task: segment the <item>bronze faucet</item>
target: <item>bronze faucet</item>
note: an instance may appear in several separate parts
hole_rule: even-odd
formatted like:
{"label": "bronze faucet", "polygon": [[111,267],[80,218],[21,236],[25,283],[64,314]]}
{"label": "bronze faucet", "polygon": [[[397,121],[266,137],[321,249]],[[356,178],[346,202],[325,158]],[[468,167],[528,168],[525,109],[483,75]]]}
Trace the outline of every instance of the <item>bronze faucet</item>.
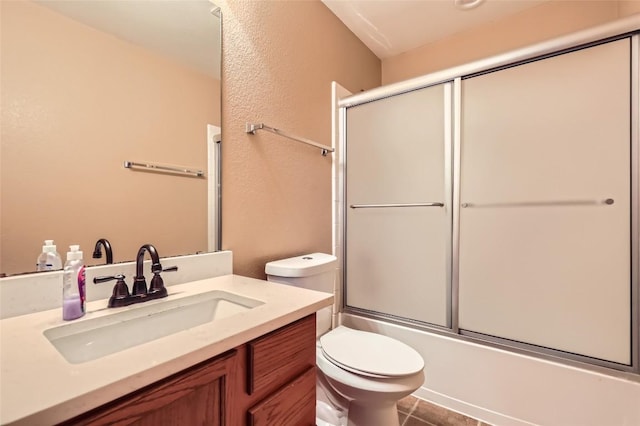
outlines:
{"label": "bronze faucet", "polygon": [[[136,273],[133,284],[133,292],[129,294],[128,287],[125,282],[123,275],[105,276],[97,277],[93,280],[95,284],[113,280],[118,280],[108,303],[108,307],[120,307],[155,299],[166,297],[168,294],[161,277],[160,273],[164,271],[177,271],[178,267],[176,266],[163,269],[160,263],[158,252],[154,246],[150,244],[145,244],[139,248],[136,258]],[[151,269],[154,275],[151,281],[148,291],[143,270],[145,252],[148,252],[152,261]]]}
{"label": "bronze faucet", "polygon": [[112,248],[110,243],[106,238],[102,238],[97,240],[92,257],[95,259],[98,259],[102,257],[101,244],[104,248],[106,257],[106,264],[113,264],[113,257]]}

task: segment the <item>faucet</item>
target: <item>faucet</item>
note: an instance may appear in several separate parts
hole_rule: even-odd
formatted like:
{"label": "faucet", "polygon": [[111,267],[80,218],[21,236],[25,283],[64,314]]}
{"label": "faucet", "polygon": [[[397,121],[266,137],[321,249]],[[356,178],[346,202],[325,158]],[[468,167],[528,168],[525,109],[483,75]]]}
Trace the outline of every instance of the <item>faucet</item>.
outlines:
{"label": "faucet", "polygon": [[111,245],[109,241],[105,238],[101,238],[96,242],[94,250],[92,257],[96,259],[102,258],[101,245],[104,247],[106,256],[106,264],[113,264],[113,255]]}
{"label": "faucet", "polygon": [[[144,244],[138,251],[136,258],[136,274],[134,278],[132,294],[130,294],[127,286],[124,280],[124,275],[105,276],[93,278],[94,283],[97,284],[113,280],[117,280],[113,293],[108,303],[108,307],[120,307],[155,299],[166,297],[168,294],[160,273],[164,271],[177,271],[179,267],[175,266],[163,269],[160,263],[158,252],[154,246],[150,244]],[[154,275],[151,281],[148,291],[143,270],[145,252],[148,252],[152,260],[152,265],[151,269]]]}

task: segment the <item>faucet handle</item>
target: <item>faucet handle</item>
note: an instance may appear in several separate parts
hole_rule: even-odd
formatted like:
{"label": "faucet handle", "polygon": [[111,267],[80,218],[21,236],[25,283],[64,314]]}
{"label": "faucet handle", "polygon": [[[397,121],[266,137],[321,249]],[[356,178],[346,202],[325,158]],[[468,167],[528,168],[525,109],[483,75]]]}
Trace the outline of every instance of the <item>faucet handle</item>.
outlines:
{"label": "faucet handle", "polygon": [[121,274],[119,274],[112,276],[102,276],[93,278],[94,284],[102,283],[114,280],[118,280],[113,288],[112,296],[109,298],[108,307],[116,307],[125,306],[131,304],[131,300],[128,286],[124,280],[125,276]]}
{"label": "faucet handle", "polygon": [[149,289],[147,294],[154,298],[161,298],[167,296],[167,291],[162,278],[160,275],[160,272],[169,272],[178,270],[178,266],[174,266],[154,271],[154,275],[150,283]]}

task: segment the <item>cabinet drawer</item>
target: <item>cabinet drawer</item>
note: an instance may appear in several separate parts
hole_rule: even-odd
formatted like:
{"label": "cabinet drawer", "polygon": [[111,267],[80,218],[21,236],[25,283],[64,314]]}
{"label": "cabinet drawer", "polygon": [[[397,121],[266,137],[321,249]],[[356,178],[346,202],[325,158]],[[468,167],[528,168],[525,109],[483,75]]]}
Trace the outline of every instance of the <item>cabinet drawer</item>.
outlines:
{"label": "cabinet drawer", "polygon": [[249,426],[268,426],[272,425],[285,426],[300,426],[307,425],[311,426],[315,424],[315,406],[316,400],[315,396],[316,376],[315,365],[308,368],[305,372],[283,387],[269,397],[253,407],[248,412],[248,422]]}
{"label": "cabinet drawer", "polygon": [[268,388],[276,389],[315,364],[315,329],[316,325],[315,314],[313,314],[255,340],[247,344],[248,358],[247,393],[251,394],[262,391]]}

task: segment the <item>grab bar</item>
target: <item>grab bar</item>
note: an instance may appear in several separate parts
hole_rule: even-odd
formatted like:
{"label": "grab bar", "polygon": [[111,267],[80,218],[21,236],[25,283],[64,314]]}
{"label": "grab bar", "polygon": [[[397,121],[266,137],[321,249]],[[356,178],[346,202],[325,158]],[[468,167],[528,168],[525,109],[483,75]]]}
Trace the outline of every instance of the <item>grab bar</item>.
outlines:
{"label": "grab bar", "polygon": [[197,177],[204,177],[204,172],[200,170],[193,170],[186,168],[178,166],[168,166],[149,163],[141,163],[130,161],[124,161],[124,168],[130,168],[128,169],[136,168],[149,169],[155,171],[162,172],[166,172]]}
{"label": "grab bar", "polygon": [[322,156],[326,156],[329,151],[333,153],[335,149],[318,143],[314,141],[301,137],[293,135],[279,129],[268,126],[262,123],[255,124],[249,123],[245,123],[245,132],[249,134],[254,134],[255,136],[257,130],[265,130],[278,135],[292,140],[310,145],[321,149]]}
{"label": "grab bar", "polygon": [[444,204],[439,202],[428,202],[426,203],[413,203],[391,204],[353,204],[349,207],[353,209],[366,208],[386,208],[409,207],[444,207]]}
{"label": "grab bar", "polygon": [[576,206],[599,205],[610,205],[614,204],[614,199],[610,198],[602,200],[574,200],[552,201],[539,201],[523,202],[501,203],[462,203],[461,208],[480,208],[503,207],[540,207],[563,206]]}

